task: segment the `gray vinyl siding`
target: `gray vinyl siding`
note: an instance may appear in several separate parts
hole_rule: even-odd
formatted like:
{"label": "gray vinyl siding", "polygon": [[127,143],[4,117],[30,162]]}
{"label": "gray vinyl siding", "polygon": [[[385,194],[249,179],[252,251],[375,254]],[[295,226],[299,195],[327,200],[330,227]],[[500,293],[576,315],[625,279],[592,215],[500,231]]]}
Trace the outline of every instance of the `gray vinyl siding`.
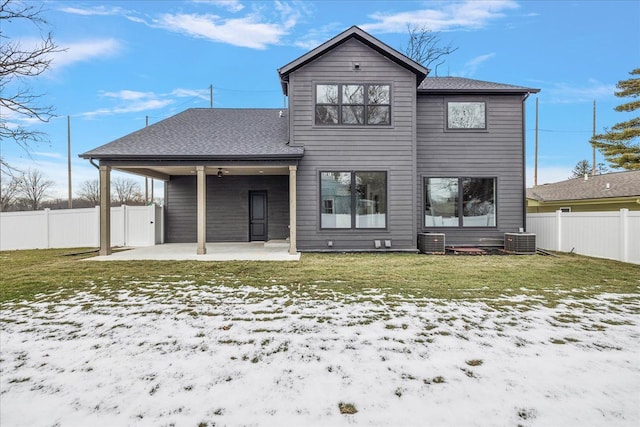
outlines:
{"label": "gray vinyl siding", "polygon": [[[374,240],[391,239],[393,250],[416,250],[415,209],[415,121],[416,79],[414,74],[398,65],[356,40],[351,39],[314,61],[293,72],[290,77],[291,144],[304,146],[305,154],[299,164],[297,183],[297,246],[300,251],[328,250],[327,241],[334,241],[333,250],[374,250]],[[319,176],[320,171],[387,171],[387,228],[383,230],[321,230],[319,222],[320,213]],[[375,83],[391,85],[391,126],[315,126],[314,97],[316,83]],[[353,62],[360,63],[360,70],[353,70]]]}
{"label": "gray vinyl siding", "polygon": [[[267,191],[268,215],[268,240],[286,239],[289,235],[289,185],[288,176],[227,176],[220,178],[207,176],[207,242],[249,242],[249,191]],[[196,178],[192,176],[174,176],[167,183],[167,195],[165,217],[166,242],[170,243],[187,242],[197,242],[197,219]]]}
{"label": "gray vinyl siding", "polygon": [[[432,232],[445,233],[446,245],[502,245],[504,233],[517,231],[523,226],[524,192],[523,147],[523,130],[522,97],[517,95],[451,96],[418,94],[417,105],[417,229],[421,232]],[[479,228],[424,227],[424,192],[423,177],[496,177],[497,227]],[[450,100],[469,100],[486,101],[487,130],[470,132],[466,131],[446,131],[446,102]]]}

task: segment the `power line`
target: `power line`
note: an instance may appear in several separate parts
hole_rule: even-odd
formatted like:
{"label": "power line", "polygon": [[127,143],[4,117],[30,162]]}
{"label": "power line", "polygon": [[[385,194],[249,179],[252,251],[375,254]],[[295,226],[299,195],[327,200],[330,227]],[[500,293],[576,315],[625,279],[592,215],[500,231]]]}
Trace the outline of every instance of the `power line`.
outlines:
{"label": "power line", "polygon": [[[589,133],[592,131],[588,130],[567,130],[547,129],[539,129],[537,130],[541,132],[558,133]],[[535,131],[535,129],[527,129],[527,132]]]}

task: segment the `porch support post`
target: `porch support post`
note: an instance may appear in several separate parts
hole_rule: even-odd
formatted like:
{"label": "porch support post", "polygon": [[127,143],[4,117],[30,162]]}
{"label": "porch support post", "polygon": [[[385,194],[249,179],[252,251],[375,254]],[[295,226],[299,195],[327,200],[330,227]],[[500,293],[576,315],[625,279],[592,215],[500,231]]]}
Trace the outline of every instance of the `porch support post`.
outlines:
{"label": "porch support post", "polygon": [[294,256],[297,252],[296,233],[296,224],[297,216],[296,218],[297,205],[296,198],[297,166],[293,165],[289,165],[289,207],[290,223],[289,227],[290,235],[290,246],[289,253]]}
{"label": "porch support post", "polygon": [[196,166],[197,176],[197,254],[200,255],[206,254],[206,175],[204,166]]}
{"label": "porch support post", "polygon": [[102,165],[99,167],[100,185],[100,244],[99,255],[104,256],[111,255],[111,222],[110,187],[110,177],[111,167]]}

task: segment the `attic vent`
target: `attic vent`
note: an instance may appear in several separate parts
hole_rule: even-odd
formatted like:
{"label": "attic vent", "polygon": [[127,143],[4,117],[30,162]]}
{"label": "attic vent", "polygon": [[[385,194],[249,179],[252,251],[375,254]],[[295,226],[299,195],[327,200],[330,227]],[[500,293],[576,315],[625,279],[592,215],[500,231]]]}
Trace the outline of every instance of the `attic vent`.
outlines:
{"label": "attic vent", "polygon": [[445,254],[445,233],[420,233],[418,236],[418,248],[421,253],[430,254]]}
{"label": "attic vent", "polygon": [[283,111],[281,109],[279,112],[279,116],[281,119],[284,115]]}
{"label": "attic vent", "polygon": [[532,255],[536,253],[536,234],[532,233],[504,233],[504,248],[506,252],[517,254],[523,254]]}

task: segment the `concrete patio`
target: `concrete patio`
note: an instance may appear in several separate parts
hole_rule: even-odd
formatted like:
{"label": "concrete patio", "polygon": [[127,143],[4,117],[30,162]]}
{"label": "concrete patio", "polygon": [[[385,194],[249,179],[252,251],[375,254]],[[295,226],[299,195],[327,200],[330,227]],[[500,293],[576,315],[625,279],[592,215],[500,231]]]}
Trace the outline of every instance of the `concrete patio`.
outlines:
{"label": "concrete patio", "polygon": [[169,260],[220,261],[299,261],[300,253],[289,255],[289,243],[284,241],[271,241],[269,242],[240,242],[210,243],[206,244],[207,253],[202,255],[196,255],[197,243],[175,243],[141,247],[127,248],[123,250],[115,250],[111,255],[88,258],[87,261]]}

